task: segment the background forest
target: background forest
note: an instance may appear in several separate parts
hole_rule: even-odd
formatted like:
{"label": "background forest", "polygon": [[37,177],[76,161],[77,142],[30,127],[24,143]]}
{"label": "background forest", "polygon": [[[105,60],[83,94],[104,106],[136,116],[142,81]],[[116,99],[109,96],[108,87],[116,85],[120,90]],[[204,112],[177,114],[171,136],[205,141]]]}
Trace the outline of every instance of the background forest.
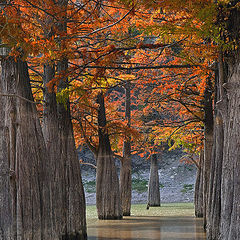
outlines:
{"label": "background forest", "polygon": [[[131,166],[132,154],[152,160],[148,194],[148,206],[160,206],[159,191],[158,158],[164,151],[180,148],[185,152],[181,160],[196,165],[198,170],[195,192],[195,217],[203,217],[208,239],[239,239],[240,193],[239,97],[239,34],[240,27],[239,0],[183,0],[138,1],[124,0],[115,1],[95,0],[2,0],[0,4],[0,53],[1,57],[0,110],[0,240],[19,239],[86,239],[86,207],[80,165],[87,164],[78,158],[77,149],[88,147],[94,155],[96,163],[96,204],[99,219],[120,219],[131,214],[132,171]],[[121,163],[119,178],[115,164],[117,158]]]}

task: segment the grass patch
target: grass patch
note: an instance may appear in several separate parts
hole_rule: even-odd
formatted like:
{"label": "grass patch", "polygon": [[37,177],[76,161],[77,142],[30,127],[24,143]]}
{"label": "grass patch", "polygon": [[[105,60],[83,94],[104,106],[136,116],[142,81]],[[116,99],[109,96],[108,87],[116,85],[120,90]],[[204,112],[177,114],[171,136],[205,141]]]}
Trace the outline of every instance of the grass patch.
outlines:
{"label": "grass patch", "polygon": [[193,190],[193,184],[184,184],[183,187],[184,188],[180,191],[183,193],[185,193],[189,191]]}
{"label": "grass patch", "polygon": [[[165,217],[174,216],[194,216],[194,204],[192,203],[164,203],[160,205],[162,206],[160,207],[152,207],[151,206],[149,210],[146,210],[146,204],[136,204],[132,205],[131,210],[131,216],[161,216]],[[97,214],[96,207],[97,206],[93,205],[91,206],[87,206],[86,210],[88,223],[93,223],[97,221]]]}

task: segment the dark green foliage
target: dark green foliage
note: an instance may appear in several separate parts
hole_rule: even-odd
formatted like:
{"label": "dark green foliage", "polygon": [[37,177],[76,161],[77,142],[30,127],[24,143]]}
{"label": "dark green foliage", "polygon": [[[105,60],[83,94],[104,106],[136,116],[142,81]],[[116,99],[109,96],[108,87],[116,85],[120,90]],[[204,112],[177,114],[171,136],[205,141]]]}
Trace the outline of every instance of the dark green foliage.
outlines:
{"label": "dark green foliage", "polygon": [[193,184],[184,184],[183,189],[180,191],[183,193],[185,193],[189,191],[193,190],[193,186],[194,188]]}

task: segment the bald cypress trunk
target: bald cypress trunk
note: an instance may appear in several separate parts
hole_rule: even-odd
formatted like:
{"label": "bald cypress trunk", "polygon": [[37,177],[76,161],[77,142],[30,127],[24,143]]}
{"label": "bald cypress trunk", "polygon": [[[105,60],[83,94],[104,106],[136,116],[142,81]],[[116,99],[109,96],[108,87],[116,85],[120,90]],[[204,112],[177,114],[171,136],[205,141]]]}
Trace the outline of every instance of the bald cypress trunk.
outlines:
{"label": "bald cypress trunk", "polygon": [[222,172],[223,150],[223,142],[224,138],[223,133],[223,122],[220,113],[218,113],[216,117],[214,134],[215,138],[212,167],[211,168],[212,173],[211,171],[210,183],[211,183],[209,191],[209,204],[208,208],[207,229],[207,233],[208,239],[218,239],[219,237],[219,231],[221,212],[221,178]]}
{"label": "bald cypress trunk", "polygon": [[[240,235],[239,219],[240,213],[240,197],[240,146],[239,144],[240,128],[239,124],[240,120],[240,110],[239,106],[240,98],[240,82],[239,78],[240,70],[240,62],[237,58],[236,61],[233,65],[228,64],[229,74],[227,79],[227,83],[224,84],[224,87],[227,93],[227,99],[222,102],[224,109],[221,113],[223,117],[223,133],[224,137],[223,150],[222,175],[221,182],[221,211],[220,230],[219,239],[224,240],[239,239]],[[240,24],[240,18],[238,17],[236,23]]]}
{"label": "bald cypress trunk", "polygon": [[[131,157],[131,137],[129,137],[125,140],[123,148],[123,158],[121,162],[120,175],[120,188],[121,200],[122,204],[123,216],[130,216],[131,212],[131,202],[132,182],[132,177],[131,172],[132,174]],[[129,128],[131,125],[131,96],[130,92],[131,92],[130,86],[130,82],[126,80],[125,87],[125,92],[126,96],[125,103],[125,119],[127,120],[128,126]]]}
{"label": "bald cypress trunk", "polygon": [[[44,101],[43,128],[44,136],[51,165],[51,180],[50,184],[51,196],[52,196],[51,201],[52,210],[50,214],[57,234],[62,239],[86,239],[86,224],[85,201],[80,169],[73,133],[73,129],[71,120],[69,100],[67,96],[64,102],[57,102],[55,92],[47,87],[48,82],[54,77],[55,71],[54,67],[49,65],[45,65],[44,83],[45,87],[44,94]],[[63,61],[58,64],[57,71],[65,71],[67,68],[67,60]],[[60,92],[67,87],[68,83],[63,79],[59,82],[58,91]]]}
{"label": "bald cypress trunk", "polygon": [[121,162],[120,177],[120,186],[121,200],[122,204],[123,216],[130,216],[131,214],[131,203],[132,181],[131,168],[132,170],[131,163],[131,147],[130,142],[126,141],[128,142],[124,142],[124,154],[123,158]]}
{"label": "bald cypress trunk", "polygon": [[223,129],[223,121],[221,113],[221,105],[217,104],[222,98],[220,90],[221,86],[224,82],[223,69],[223,63],[218,63],[220,64],[216,64],[215,77],[215,107],[214,112],[215,110],[214,123],[214,143],[212,155],[211,173],[210,177],[209,196],[208,210],[207,227],[207,239],[219,239],[219,232],[221,212],[221,178],[222,172],[223,150],[223,144],[224,140]]}
{"label": "bald cypress trunk", "polygon": [[219,8],[218,23],[224,23],[224,29],[221,33],[222,40],[229,44],[228,40],[233,44],[230,48],[221,53],[219,65],[219,84],[218,88],[220,95],[220,100],[216,103],[217,109],[217,114],[215,119],[216,125],[215,130],[215,153],[214,157],[215,169],[213,181],[214,186],[211,206],[210,211],[211,215],[208,228],[208,239],[229,240],[240,238],[240,229],[239,225],[240,207],[240,147],[239,141],[240,131],[240,110],[239,106],[240,98],[240,67],[239,48],[240,40],[239,36],[240,26],[240,15],[239,8],[235,5],[239,2],[234,0],[228,2],[224,7],[219,4]]}
{"label": "bald cypress trunk", "polygon": [[[86,207],[83,186],[81,177],[80,166],[76,149],[71,118],[69,96],[65,94],[57,103],[56,94],[54,88],[50,89],[47,86],[56,74],[62,76],[57,85],[57,93],[62,96],[62,91],[67,90],[68,88],[68,79],[63,76],[67,73],[68,67],[68,61],[63,55],[59,61],[54,65],[53,63],[47,63],[44,67],[44,101],[43,128],[44,136],[51,163],[51,181],[50,185],[51,195],[51,205],[52,207],[51,216],[57,236],[63,240],[69,240],[73,239],[78,240],[87,238],[86,229],[86,214],[85,209]],[[68,0],[59,0],[55,2],[57,8],[61,7],[61,18],[57,20],[48,15],[46,16],[49,20],[49,24],[54,24],[59,33],[67,34],[67,12]],[[50,31],[46,31],[46,37],[51,37],[54,33],[53,27]],[[59,47],[66,43],[62,42],[60,36]]]}
{"label": "bald cypress trunk", "polygon": [[2,58],[1,62],[2,74],[1,72],[0,92],[7,95],[12,94],[14,96],[5,96],[1,97],[0,128],[1,133],[0,140],[0,166],[1,164],[0,177],[0,239],[7,240],[32,240],[55,239],[52,229],[52,223],[49,215],[50,209],[49,196],[49,178],[48,174],[49,164],[43,137],[35,105],[33,99],[31,90],[27,64],[19,60],[15,61],[10,57],[5,58],[7,59]]}
{"label": "bald cypress trunk", "polygon": [[212,96],[212,89],[210,77],[208,80],[207,78],[207,83],[204,96],[204,151],[203,172],[203,212],[204,224],[204,228],[206,228],[207,220],[208,197],[209,192],[210,178],[211,161],[212,157],[213,137],[213,117]]}
{"label": "bald cypress trunk", "polygon": [[103,93],[99,93],[97,97],[97,103],[99,104],[98,115],[98,119],[99,131],[98,129],[99,137],[99,144],[97,152],[97,165],[96,188],[96,201],[98,216],[99,219],[122,219],[122,210],[120,198],[119,182],[111,148],[108,132],[106,128],[106,117]]}
{"label": "bald cypress trunk", "polygon": [[148,206],[153,206],[151,207],[160,206],[160,194],[159,183],[158,166],[158,161],[156,153],[155,155],[154,153],[151,157],[150,178],[149,177],[148,189]]}
{"label": "bald cypress trunk", "polygon": [[203,217],[203,165],[202,167],[203,161],[203,153],[201,150],[200,157],[199,165],[197,171],[197,175],[196,179],[195,188],[194,202],[195,208],[195,216],[198,217]]}

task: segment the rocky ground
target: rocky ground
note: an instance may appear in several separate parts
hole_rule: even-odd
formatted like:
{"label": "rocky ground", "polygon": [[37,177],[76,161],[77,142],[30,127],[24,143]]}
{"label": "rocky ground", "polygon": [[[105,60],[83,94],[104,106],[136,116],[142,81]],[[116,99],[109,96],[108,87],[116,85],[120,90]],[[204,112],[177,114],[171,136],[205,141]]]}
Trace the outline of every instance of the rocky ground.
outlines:
{"label": "rocky ground", "polygon": [[[187,165],[179,161],[183,154],[180,150],[176,150],[168,153],[168,151],[164,152],[161,160],[159,160],[159,174],[161,201],[170,203],[171,202],[193,202],[194,194],[194,189],[196,173],[196,167],[192,165]],[[133,182],[132,203],[147,203],[147,187],[148,183],[150,166],[150,162],[136,156],[133,156],[132,170],[133,174],[132,178]],[[87,205],[92,205],[96,203],[95,185],[95,181],[96,171],[93,167],[86,165],[82,165],[82,177],[84,185],[86,200]],[[94,156],[87,150],[79,152],[79,158],[86,162],[90,163],[95,164]],[[119,170],[120,163],[116,160],[116,164]]]}

